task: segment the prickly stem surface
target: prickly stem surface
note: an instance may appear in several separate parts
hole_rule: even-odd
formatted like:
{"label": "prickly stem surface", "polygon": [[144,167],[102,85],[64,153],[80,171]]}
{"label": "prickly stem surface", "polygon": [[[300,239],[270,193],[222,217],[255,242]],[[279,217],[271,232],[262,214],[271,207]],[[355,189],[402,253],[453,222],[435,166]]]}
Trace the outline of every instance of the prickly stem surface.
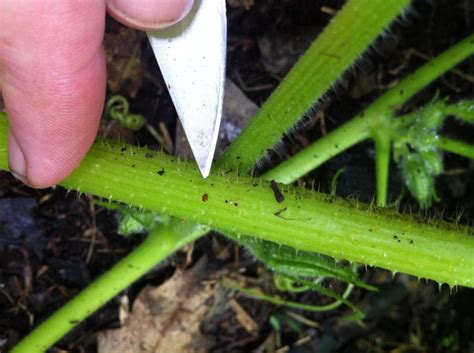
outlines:
{"label": "prickly stem surface", "polygon": [[[62,184],[68,188],[174,216],[234,233],[248,235],[287,245],[298,249],[325,254],[333,257],[406,273],[452,285],[474,286],[474,236],[468,234],[470,230],[456,230],[454,226],[443,223],[426,224],[426,220],[400,215],[392,210],[370,210],[365,204],[340,200],[315,192],[293,187],[281,187],[284,201],[278,202],[269,182],[238,176],[234,172],[227,174],[214,171],[208,179],[202,179],[194,164],[148,150],[106,142],[97,142],[79,168]],[[6,119],[0,119],[0,168],[7,169],[6,137],[7,133]]]}

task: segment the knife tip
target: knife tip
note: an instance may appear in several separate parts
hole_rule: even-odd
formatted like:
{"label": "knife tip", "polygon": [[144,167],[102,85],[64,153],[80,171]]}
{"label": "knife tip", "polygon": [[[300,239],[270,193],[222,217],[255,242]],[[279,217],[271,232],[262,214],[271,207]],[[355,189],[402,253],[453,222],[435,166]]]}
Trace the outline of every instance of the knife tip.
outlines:
{"label": "knife tip", "polygon": [[204,179],[208,177],[210,173],[210,171],[212,164],[212,156],[211,158],[207,157],[206,159],[200,160],[198,162],[198,167],[201,174]]}

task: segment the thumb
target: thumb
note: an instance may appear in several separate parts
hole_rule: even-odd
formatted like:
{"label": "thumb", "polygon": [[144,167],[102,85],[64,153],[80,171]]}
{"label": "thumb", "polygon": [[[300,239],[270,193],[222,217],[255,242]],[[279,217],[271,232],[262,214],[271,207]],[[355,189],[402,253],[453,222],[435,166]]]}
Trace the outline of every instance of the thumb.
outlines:
{"label": "thumb", "polygon": [[105,62],[102,47],[102,39],[104,28],[105,2],[96,0],[78,1],[65,0],[19,1],[0,1],[0,22],[2,26],[0,33],[0,85],[10,121],[9,146],[9,161],[12,172],[30,186],[42,188],[54,185],[69,175],[80,162],[93,142],[98,126],[104,100],[105,84]]}
{"label": "thumb", "polygon": [[[189,12],[193,6],[194,0],[137,0],[133,1],[127,0],[106,0],[109,14],[122,23],[130,27],[143,30],[154,30],[170,26],[182,20]],[[204,0],[207,1],[215,1],[213,0]]]}

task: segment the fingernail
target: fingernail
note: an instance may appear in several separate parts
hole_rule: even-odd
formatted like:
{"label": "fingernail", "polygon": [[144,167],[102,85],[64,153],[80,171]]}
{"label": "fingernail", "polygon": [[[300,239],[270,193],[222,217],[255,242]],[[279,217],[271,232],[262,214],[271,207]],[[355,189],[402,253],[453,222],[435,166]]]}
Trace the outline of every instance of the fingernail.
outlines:
{"label": "fingernail", "polygon": [[26,175],[27,173],[27,169],[26,160],[24,155],[16,139],[12,133],[10,133],[9,136],[8,150],[9,158],[9,167],[12,175],[16,178],[24,183],[28,182],[27,181]]}
{"label": "fingernail", "polygon": [[109,12],[114,18],[127,25],[133,28],[144,30],[156,30],[170,26],[180,21],[187,16],[194,4],[194,0],[174,0],[170,2],[169,0],[143,0],[132,2],[128,0],[107,0],[107,4]]}
{"label": "fingernail", "polygon": [[188,15],[192,8],[194,4],[194,0],[188,0],[186,3],[185,7],[181,15],[176,22],[180,22],[182,20]]}

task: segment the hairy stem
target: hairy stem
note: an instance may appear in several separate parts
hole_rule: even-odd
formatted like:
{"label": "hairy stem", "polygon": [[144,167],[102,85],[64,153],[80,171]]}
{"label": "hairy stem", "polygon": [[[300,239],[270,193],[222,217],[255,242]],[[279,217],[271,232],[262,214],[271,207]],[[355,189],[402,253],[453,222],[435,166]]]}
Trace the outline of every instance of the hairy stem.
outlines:
{"label": "hairy stem", "polygon": [[[383,134],[390,135],[393,123],[400,124],[399,118],[390,122],[396,111],[416,93],[437,78],[474,53],[474,35],[471,35],[447,50],[414,72],[384,94],[360,114],[347,122],[277,166],[263,176],[267,180],[274,180],[281,183],[290,184],[310,171],[316,168],[331,158],[354,145],[368,138],[374,138],[376,134]],[[410,114],[403,121],[411,119],[417,115]],[[455,113],[460,109],[451,108]]]}
{"label": "hairy stem", "polygon": [[304,149],[294,156],[283,162],[262,176],[266,180],[274,180],[280,183],[289,184],[293,182],[312,170],[348,148],[370,137],[370,127],[365,120],[360,117],[356,117],[349,122],[343,125]]}
{"label": "hairy stem", "polygon": [[440,149],[466,157],[474,160],[474,146],[455,140],[444,137],[439,137],[441,138],[437,141],[437,145]]}
{"label": "hairy stem", "polygon": [[323,32],[315,41],[271,96],[265,103],[244,131],[225,153],[221,162],[244,172],[250,171],[261,158],[266,154],[268,149],[278,142],[283,134],[289,131],[302,116],[310,110],[313,105],[329,89],[334,85],[344,71],[348,69],[374,40],[409,3],[409,0],[349,0]]}
{"label": "hairy stem", "polygon": [[[247,235],[287,245],[297,249],[325,254],[336,258],[377,266],[397,272],[402,272],[452,285],[474,286],[474,238],[445,224],[428,224],[413,218],[398,215],[395,211],[371,210],[364,204],[347,202],[301,188],[289,187],[280,188],[285,198],[279,203],[269,182],[237,176],[234,172],[224,175],[213,174],[207,179],[202,179],[194,163],[179,161],[173,157],[154,153],[149,150],[109,143],[100,142],[95,144],[81,165],[63,184],[67,188],[81,191],[217,228],[231,233]],[[0,119],[0,167],[4,169],[8,167],[6,148],[7,125],[5,119]]]}
{"label": "hairy stem", "polygon": [[141,245],[63,306],[44,322],[36,328],[12,350],[12,353],[38,353],[43,352],[60,339],[75,326],[98,309],[117,294],[142,276],[161,261],[172,254],[186,244],[207,233],[207,228],[198,226],[183,232],[176,231],[176,224],[163,225],[152,231]]}

